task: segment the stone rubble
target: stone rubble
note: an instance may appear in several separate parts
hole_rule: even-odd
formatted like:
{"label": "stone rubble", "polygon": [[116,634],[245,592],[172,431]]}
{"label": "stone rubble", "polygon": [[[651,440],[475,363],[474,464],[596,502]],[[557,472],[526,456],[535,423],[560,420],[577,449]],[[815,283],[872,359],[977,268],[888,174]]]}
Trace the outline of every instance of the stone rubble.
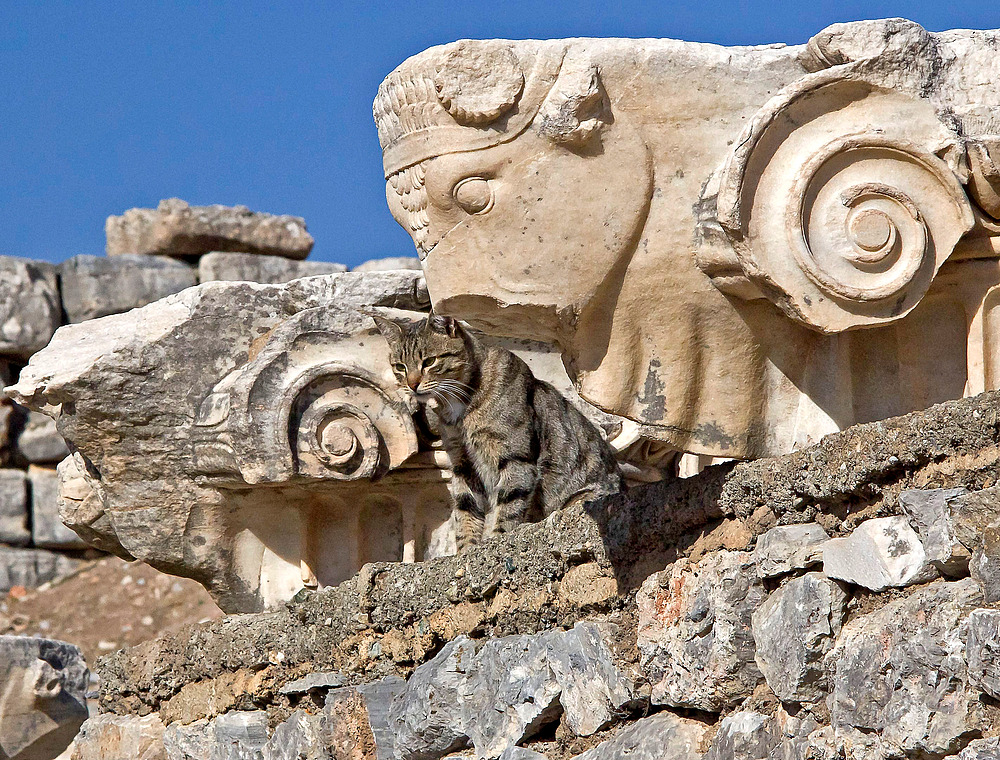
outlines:
{"label": "stone rubble", "polygon": [[300,261],[274,256],[262,256],[252,253],[230,252],[210,252],[200,257],[198,264],[198,282],[223,281],[245,281],[270,284],[278,284],[304,277],[332,274],[347,271],[347,266],[338,263],[314,261]]}
{"label": "stone rubble", "polygon": [[754,554],[758,573],[761,578],[768,578],[789,573],[797,569],[802,569],[822,563],[822,552],[819,547],[831,537],[817,522],[774,527],[758,537]]}
{"label": "stone rubble", "polygon": [[919,535],[926,554],[926,559],[946,575],[954,577],[962,577],[968,572],[969,550],[961,544],[956,536],[951,514],[950,502],[968,492],[963,488],[957,489],[919,489],[903,491],[899,496],[900,505],[909,517],[914,528]]}
{"label": "stone rubble", "polygon": [[59,462],[69,455],[65,441],[57,432],[54,420],[49,416],[35,412],[28,412],[24,425],[17,437],[16,449],[21,458],[30,463],[41,464],[54,464]]}
{"label": "stone rubble", "polygon": [[629,726],[612,738],[576,756],[576,760],[620,760],[625,757],[631,760],[699,760],[704,756],[699,749],[708,729],[706,725],[697,721],[684,719],[668,711],[664,711],[640,720]]}
{"label": "stone rubble", "polygon": [[847,537],[832,539],[822,545],[823,571],[829,577],[851,583],[875,591],[881,591],[891,587],[902,587],[926,581],[936,576],[936,572],[930,564],[919,537],[905,518],[898,516],[866,520]]}
{"label": "stone rubble", "polygon": [[24,546],[30,542],[31,534],[29,527],[28,491],[26,473],[18,469],[0,469],[0,543],[12,546]]}
{"label": "stone rubble", "polygon": [[60,294],[55,267],[48,263],[7,256],[0,256],[0,356],[25,359],[45,346],[61,322]]}
{"label": "stone rubble", "polygon": [[402,269],[407,270],[420,270],[421,266],[420,259],[416,257],[388,257],[368,260],[352,268],[351,271],[358,272],[366,272],[398,270]]}
{"label": "stone rubble", "polygon": [[32,541],[35,546],[47,549],[85,549],[89,546],[84,540],[62,522],[59,510],[60,479],[56,467],[47,467],[33,464],[28,467],[27,475],[31,490]]}

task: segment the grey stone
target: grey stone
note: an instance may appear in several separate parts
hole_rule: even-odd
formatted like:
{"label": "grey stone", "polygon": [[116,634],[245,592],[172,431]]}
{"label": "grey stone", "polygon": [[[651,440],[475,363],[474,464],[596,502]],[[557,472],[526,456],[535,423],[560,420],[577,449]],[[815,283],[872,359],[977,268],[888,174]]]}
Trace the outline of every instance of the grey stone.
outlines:
{"label": "grey stone", "polygon": [[244,206],[229,207],[220,205],[192,206],[182,200],[174,198],[161,201],[156,209],[133,208],[118,216],[109,216],[106,222],[107,254],[114,257],[123,254],[163,254],[179,256],[196,256],[214,251],[232,251],[281,256],[294,259],[306,259],[313,245],[313,237],[307,232],[304,220],[299,217],[253,212]]}
{"label": "grey stone", "polygon": [[958,760],[998,760],[1000,757],[1000,738],[996,737],[973,740],[957,756]]}
{"label": "grey stone", "polygon": [[0,255],[0,354],[25,359],[46,345],[61,322],[61,311],[58,285],[55,267],[49,263]]}
{"label": "grey stone", "polygon": [[772,528],[758,537],[754,554],[758,573],[763,578],[772,577],[818,564],[822,561],[822,554],[817,546],[830,538],[829,534],[817,523],[805,523]]}
{"label": "grey stone", "polygon": [[59,266],[63,306],[68,322],[77,323],[127,311],[143,306],[196,284],[196,270],[182,262],[162,257],[135,255],[108,257],[79,255],[65,261]]}
{"label": "grey stone", "polygon": [[260,283],[278,284],[304,277],[332,274],[347,271],[347,266],[338,263],[314,261],[297,261],[287,258],[237,252],[213,252],[203,255],[198,262],[198,282],[221,281],[246,281]]}
{"label": "grey stone", "polygon": [[329,760],[332,756],[322,726],[321,717],[301,710],[296,710],[283,722],[276,727],[262,753],[264,760]]}
{"label": "grey stone", "polygon": [[163,742],[167,760],[262,760],[262,753],[269,740],[267,715],[265,711],[226,712],[212,720],[203,719],[184,726],[174,722],[167,726],[163,734]]}
{"label": "grey stone", "polygon": [[499,760],[548,760],[544,754],[522,747],[510,747],[501,754]]}
{"label": "grey stone", "polygon": [[668,711],[664,711],[638,721],[624,729],[612,738],[577,756],[573,760],[620,760],[625,757],[631,760],[701,760],[700,746],[707,729],[706,724],[680,717]]}
{"label": "grey stone", "polygon": [[342,673],[329,671],[312,673],[281,686],[280,693],[285,695],[302,694],[315,690],[334,688],[343,686],[345,682]]}
{"label": "grey stone", "polygon": [[954,582],[939,581],[916,590],[874,612],[856,617],[845,624],[835,646],[825,658],[830,686],[829,704],[831,724],[838,733],[853,728],[868,733],[877,733],[889,753],[941,755],[957,751],[960,739],[989,727],[991,719],[968,682],[969,676],[963,654],[964,620],[982,599],[974,580],[966,579]]}
{"label": "grey stone", "polygon": [[974,550],[969,565],[969,570],[971,575],[981,587],[985,603],[994,603],[1000,601],[1000,527],[990,526],[982,530],[980,541]]}
{"label": "grey stone", "polygon": [[638,643],[642,669],[652,683],[652,703],[712,711],[718,711],[750,695],[763,677],[756,664],[750,617],[766,598],[751,553],[720,551],[694,563],[684,559],[678,560],[671,569],[651,576],[644,582],[637,596],[639,615]]}
{"label": "grey stone", "polygon": [[163,744],[163,725],[157,713],[144,716],[127,716],[105,713],[88,718],[81,728],[73,743],[73,760],[167,760]]}
{"label": "grey stone", "polygon": [[719,728],[706,755],[704,760],[764,760],[771,757],[780,744],[781,739],[772,726],[773,720],[769,717],[753,711],[739,711],[724,718],[720,723]]}
{"label": "grey stone", "polygon": [[969,552],[958,540],[953,526],[949,501],[966,493],[964,488],[957,489],[917,489],[901,491],[899,498],[900,505],[910,517],[911,524],[920,536],[928,560],[943,573],[953,577],[962,577],[968,573]]}
{"label": "grey stone", "polygon": [[806,702],[818,700],[826,694],[823,659],[839,633],[846,610],[847,596],[838,584],[820,573],[814,572],[791,580],[772,593],[752,616],[752,628],[756,649],[755,660],[771,689],[780,700]]}
{"label": "grey stone", "polygon": [[28,495],[27,480],[24,471],[16,469],[0,469],[0,542],[15,546],[24,546],[30,542],[31,533],[28,527]]}
{"label": "grey stone", "polygon": [[416,257],[388,257],[368,260],[352,268],[351,271],[358,272],[388,271],[397,270],[421,270],[421,266],[420,259]]}
{"label": "grey stone", "polygon": [[42,549],[24,548],[15,548],[0,546],[0,592],[5,592],[16,586],[27,588],[36,588],[47,582],[52,582],[68,576],[77,571],[85,561],[61,553]]}
{"label": "grey stone", "polygon": [[896,516],[868,520],[860,524],[848,537],[832,539],[822,545],[823,559],[823,571],[827,576],[877,591],[892,587],[903,587],[932,579],[938,573],[929,562],[919,537],[905,518]]}
{"label": "grey stone", "polygon": [[89,679],[89,671],[78,648],[65,642],[22,636],[0,636],[0,757],[10,760],[53,760],[68,747],[87,717],[86,690]]}
{"label": "grey stone", "polygon": [[63,524],[59,515],[59,491],[60,487],[59,476],[56,468],[31,465],[28,470],[28,479],[31,490],[32,537],[35,545],[42,548],[59,549],[82,549],[88,546],[77,534]]}
{"label": "grey stone", "polygon": [[67,456],[69,452],[65,441],[56,429],[54,420],[49,416],[36,412],[27,412],[25,423],[17,438],[17,450],[21,457],[31,463],[57,463]]}
{"label": "grey stone", "polygon": [[968,619],[968,632],[966,644],[966,657],[970,685],[985,692],[995,699],[1000,699],[1000,610],[980,609],[972,612]]}
{"label": "grey stone", "polygon": [[984,531],[991,527],[1000,527],[1000,487],[994,486],[988,488],[954,496],[949,501],[952,525],[956,537],[970,552],[979,546]]}
{"label": "grey stone", "polygon": [[390,722],[390,707],[405,688],[407,682],[396,676],[389,676],[375,682],[361,685],[354,688],[364,701],[369,726],[373,736],[376,750],[376,760],[393,760],[397,743],[393,726]]}

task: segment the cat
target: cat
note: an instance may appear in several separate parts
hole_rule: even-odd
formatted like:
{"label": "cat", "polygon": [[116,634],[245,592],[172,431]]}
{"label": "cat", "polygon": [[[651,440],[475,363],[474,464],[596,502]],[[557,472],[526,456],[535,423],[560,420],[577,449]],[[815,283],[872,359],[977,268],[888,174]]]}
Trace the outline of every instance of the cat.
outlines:
{"label": "cat", "polygon": [[596,426],[551,385],[535,378],[526,363],[512,352],[485,342],[453,318],[432,314],[417,323],[397,321],[369,312],[389,346],[391,368],[402,386],[439,420],[438,431],[451,463],[450,487],[458,550],[462,552],[485,535],[507,532],[526,522],[534,522],[572,503],[596,499],[623,490],[624,480],[613,451]]}

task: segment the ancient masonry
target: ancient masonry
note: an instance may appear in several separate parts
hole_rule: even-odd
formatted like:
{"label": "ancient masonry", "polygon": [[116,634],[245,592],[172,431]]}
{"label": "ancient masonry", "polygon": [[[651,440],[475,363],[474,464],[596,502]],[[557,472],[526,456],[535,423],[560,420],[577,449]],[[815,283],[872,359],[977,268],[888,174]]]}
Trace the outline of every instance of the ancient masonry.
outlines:
{"label": "ancient masonry", "polygon": [[[91,546],[202,582],[229,615],[102,658],[99,713],[86,720],[73,743],[73,759],[517,760],[997,760],[1000,752],[1000,30],[930,33],[910,21],[892,19],[830,26],[803,45],[727,48],[665,40],[465,41],[430,49],[404,62],[381,84],[374,107],[390,210],[415,241],[423,270],[262,274],[308,252],[301,227],[262,216],[170,202],[108,221],[109,263],[127,251],[190,273],[185,257],[199,260],[202,283],[134,310],[61,326],[6,391],[19,405],[51,417],[72,452],[59,466],[60,519]],[[391,376],[386,347],[366,310],[419,319],[432,304],[515,350],[594,419],[617,451],[631,486],[622,496],[570,508],[455,556],[447,499],[447,459]],[[30,651],[9,668],[11,709],[0,703],[0,748],[11,715],[32,715],[31,727],[80,724],[79,711],[54,709],[50,693],[72,695],[80,666]],[[87,263],[64,267],[62,308],[92,299],[68,277]]]}

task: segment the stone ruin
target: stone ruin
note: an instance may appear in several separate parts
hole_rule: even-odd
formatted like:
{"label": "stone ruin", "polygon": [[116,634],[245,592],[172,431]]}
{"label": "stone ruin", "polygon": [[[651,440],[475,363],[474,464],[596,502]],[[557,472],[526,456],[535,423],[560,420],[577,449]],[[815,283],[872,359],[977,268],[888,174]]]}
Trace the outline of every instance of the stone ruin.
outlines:
{"label": "stone ruin", "polygon": [[[109,655],[100,662],[100,712],[82,725],[74,758],[395,758],[758,760],[983,760],[1000,756],[1000,441],[996,304],[1000,286],[1000,31],[931,32],[897,19],[834,25],[801,46],[727,48],[668,40],[463,41],[421,52],[385,78],[374,103],[390,209],[414,239],[423,269],[334,273],[283,283],[209,282],[124,313],[61,327],[6,391],[20,404],[51,416],[73,452],[60,466],[61,519],[90,545],[202,582],[231,616]],[[432,303],[518,352],[592,416],[618,452],[632,486],[623,496],[568,509],[455,557],[447,504],[447,460],[394,385],[382,339],[360,307],[419,317]],[[297,238],[262,219],[237,223],[169,203],[109,222],[109,255],[131,247],[148,255],[241,250],[254,235]]]}

